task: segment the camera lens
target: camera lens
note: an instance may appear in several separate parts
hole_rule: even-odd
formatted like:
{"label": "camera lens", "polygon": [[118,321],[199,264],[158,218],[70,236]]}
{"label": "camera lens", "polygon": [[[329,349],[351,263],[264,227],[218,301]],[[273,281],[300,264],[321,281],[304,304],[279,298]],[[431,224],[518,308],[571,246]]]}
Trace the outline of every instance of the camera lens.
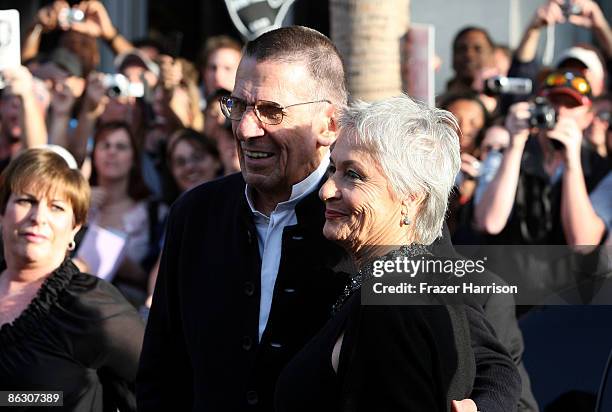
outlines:
{"label": "camera lens", "polygon": [[117,97],[121,95],[121,89],[117,86],[113,86],[108,89],[107,94],[110,97]]}

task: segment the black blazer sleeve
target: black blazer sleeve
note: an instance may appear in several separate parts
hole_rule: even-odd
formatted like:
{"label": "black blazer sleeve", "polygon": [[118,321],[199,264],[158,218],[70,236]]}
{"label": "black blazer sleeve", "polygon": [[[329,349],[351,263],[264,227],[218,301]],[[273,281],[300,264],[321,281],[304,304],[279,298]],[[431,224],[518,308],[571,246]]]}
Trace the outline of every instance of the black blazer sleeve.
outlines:
{"label": "black blazer sleeve", "polygon": [[481,306],[476,304],[465,306],[469,322],[473,350],[476,362],[476,376],[472,393],[470,397],[476,404],[480,410],[488,412],[497,411],[501,412],[516,411],[521,390],[521,380],[516,366],[504,347],[496,337],[493,328],[486,319]]}
{"label": "black blazer sleeve", "polygon": [[[518,324],[513,296],[501,294],[491,294],[484,305],[484,311],[487,319],[492,325],[499,340],[507,350],[518,370],[521,380],[521,393],[518,407],[518,411],[525,412],[537,412],[539,409],[531,389],[530,380],[523,362],[524,343],[522,333]],[[499,283],[504,281],[495,276],[494,280]]]}
{"label": "black blazer sleeve", "polygon": [[152,304],[147,324],[138,372],[136,388],[138,411],[142,412],[159,411],[190,411],[193,397],[192,371],[183,337],[182,319],[179,303],[179,290],[180,278],[177,272],[182,229],[181,208],[173,207],[169,217],[166,238]]}

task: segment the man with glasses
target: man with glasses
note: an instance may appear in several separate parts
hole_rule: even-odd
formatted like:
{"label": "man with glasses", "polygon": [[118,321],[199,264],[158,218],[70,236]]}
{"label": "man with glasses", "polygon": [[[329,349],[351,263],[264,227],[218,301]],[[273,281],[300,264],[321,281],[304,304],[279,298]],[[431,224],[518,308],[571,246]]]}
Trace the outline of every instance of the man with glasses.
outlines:
{"label": "man with glasses", "polygon": [[[231,121],[242,172],[193,189],[176,202],[169,218],[165,245],[145,338],[137,387],[139,411],[202,411],[273,410],[273,397],[276,380],[283,367],[329,319],[332,308],[348,279],[331,271],[343,254],[339,247],[323,238],[324,205],[317,196],[329,163],[329,150],[336,137],[335,111],[347,102],[343,65],[338,52],[329,39],[314,30],[302,27],[289,27],[268,32],[246,45],[238,70],[233,93],[220,99],[222,111]],[[494,338],[480,311],[474,314],[476,365],[482,369],[478,376],[478,396],[503,410],[504,402],[515,402],[518,380],[512,361]]]}
{"label": "man with glasses", "polygon": [[147,327],[137,388],[139,411],[202,411],[273,410],[274,385],[281,369],[329,318],[332,305],[340,294],[346,279],[340,278],[330,270],[341,251],[323,237],[324,207],[317,193],[329,163],[329,149],[336,136],[335,110],[347,103],[343,65],[337,50],[330,40],[314,30],[302,27],[289,27],[266,33],[247,45],[238,69],[233,94],[221,100],[222,111],[231,120],[242,173],[231,175],[191,190],[175,203],[169,220],[164,251]]}

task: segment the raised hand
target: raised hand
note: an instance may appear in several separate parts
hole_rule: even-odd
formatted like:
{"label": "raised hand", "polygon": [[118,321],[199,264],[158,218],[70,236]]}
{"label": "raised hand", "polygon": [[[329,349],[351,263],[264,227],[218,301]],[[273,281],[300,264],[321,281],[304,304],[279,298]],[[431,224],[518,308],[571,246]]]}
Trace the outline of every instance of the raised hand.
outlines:
{"label": "raised hand", "polygon": [[75,22],[71,24],[70,29],[98,38],[101,38],[107,41],[111,39],[118,33],[112,22],[107,11],[102,2],[94,0],[86,0],[88,1],[83,1],[76,6],[80,10],[82,10],[85,15],[83,22]]}
{"label": "raised hand", "polygon": [[56,82],[55,88],[52,93],[51,108],[53,115],[59,117],[67,117],[71,115],[72,109],[76,100],[75,96],[69,86],[64,82]]}
{"label": "raised hand", "polygon": [[36,17],[35,23],[40,25],[43,32],[51,32],[59,27],[58,17],[61,10],[65,9],[70,7],[67,1],[62,0],[58,0],[42,8],[37,12]]}

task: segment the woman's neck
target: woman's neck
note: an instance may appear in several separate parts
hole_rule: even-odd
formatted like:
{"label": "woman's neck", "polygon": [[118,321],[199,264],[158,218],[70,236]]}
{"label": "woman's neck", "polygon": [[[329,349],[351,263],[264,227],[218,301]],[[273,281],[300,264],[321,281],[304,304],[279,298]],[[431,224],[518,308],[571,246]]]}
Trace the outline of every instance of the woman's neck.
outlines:
{"label": "woman's neck", "polygon": [[99,179],[100,187],[104,188],[106,194],[104,203],[107,205],[117,204],[118,203],[129,199],[128,188],[128,179],[127,178],[123,179],[114,180],[108,179]]}
{"label": "woman's neck", "polygon": [[29,284],[40,284],[56,269],[63,263],[65,257],[59,257],[53,261],[47,262],[43,265],[38,263],[22,262],[18,260],[14,260],[7,256],[6,262],[7,266],[0,276],[0,292],[9,292],[13,289],[20,289]]}
{"label": "woman's neck", "polygon": [[353,259],[358,269],[360,269],[365,265],[380,257],[385,255],[392,251],[397,249],[402,246],[406,246],[415,243],[415,236],[412,230],[406,230],[399,227],[395,231],[388,232],[368,242],[360,247],[354,248],[352,253]]}

